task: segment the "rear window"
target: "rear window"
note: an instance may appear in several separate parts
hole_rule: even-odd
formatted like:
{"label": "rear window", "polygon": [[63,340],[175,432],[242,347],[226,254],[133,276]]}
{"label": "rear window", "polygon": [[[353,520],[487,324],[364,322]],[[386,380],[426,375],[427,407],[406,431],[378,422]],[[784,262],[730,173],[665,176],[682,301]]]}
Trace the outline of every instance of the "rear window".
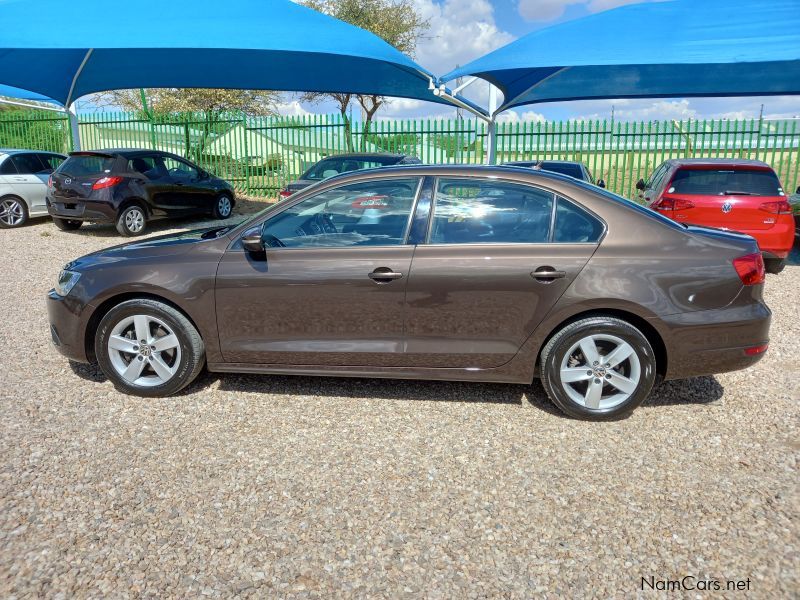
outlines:
{"label": "rear window", "polygon": [[675,174],[667,193],[686,195],[736,195],[773,196],[784,195],[776,173],[769,170],[757,169],[681,169]]}
{"label": "rear window", "polygon": [[109,173],[113,165],[114,158],[100,155],[74,155],[67,158],[59,170],[59,172],[77,177]]}
{"label": "rear window", "polygon": [[399,160],[394,157],[332,157],[321,161],[310,168],[301,178],[305,180],[320,181],[339,174],[354,171],[396,164]]}
{"label": "rear window", "polygon": [[570,176],[577,179],[583,179],[583,174],[579,165],[562,163],[542,162],[541,165],[541,169],[546,171],[558,173]]}

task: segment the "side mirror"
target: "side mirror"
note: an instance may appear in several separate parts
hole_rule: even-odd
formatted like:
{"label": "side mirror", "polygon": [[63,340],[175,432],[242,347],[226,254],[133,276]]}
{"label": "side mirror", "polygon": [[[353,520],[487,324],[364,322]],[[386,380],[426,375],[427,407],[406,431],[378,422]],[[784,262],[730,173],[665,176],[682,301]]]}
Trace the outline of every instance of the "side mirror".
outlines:
{"label": "side mirror", "polygon": [[597,186],[601,188],[606,188],[606,184],[604,180],[603,179],[599,179],[597,183]]}
{"label": "side mirror", "polygon": [[261,235],[261,227],[256,227],[247,231],[241,239],[242,246],[245,251],[252,253],[263,253],[265,250]]}
{"label": "side mirror", "polygon": [[645,181],[643,179],[639,179],[636,184],[636,189],[643,191],[646,189]]}
{"label": "side mirror", "polygon": [[795,193],[798,194],[800,194],[800,187],[799,185]]}

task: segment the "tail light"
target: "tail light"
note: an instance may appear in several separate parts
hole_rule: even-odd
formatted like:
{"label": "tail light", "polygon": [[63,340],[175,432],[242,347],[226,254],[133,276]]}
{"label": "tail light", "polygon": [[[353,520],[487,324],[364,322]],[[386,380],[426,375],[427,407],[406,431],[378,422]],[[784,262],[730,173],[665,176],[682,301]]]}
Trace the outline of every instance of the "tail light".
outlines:
{"label": "tail light", "polygon": [[766,352],[770,344],[766,343],[757,346],[749,347],[744,350],[745,355],[750,356],[754,356]]}
{"label": "tail light", "polygon": [[659,210],[683,210],[690,209],[695,207],[694,203],[688,200],[682,199],[677,199],[668,197],[664,197],[653,207]]}
{"label": "tail light", "polygon": [[122,181],[122,177],[116,176],[104,176],[96,181],[92,186],[92,190],[98,190],[107,188],[112,187],[116,185]]}
{"label": "tail light", "polygon": [[770,213],[777,214],[791,214],[792,208],[788,201],[785,200],[781,201],[775,201],[765,202],[760,205],[760,210]]}
{"label": "tail light", "polygon": [[733,260],[733,265],[737,272],[743,284],[747,286],[764,283],[765,279],[765,268],[763,258],[761,253],[754,253],[739,257]]}
{"label": "tail light", "polygon": [[279,198],[281,199],[285,199],[291,196],[293,192],[292,192],[287,189],[283,189],[279,191]]}

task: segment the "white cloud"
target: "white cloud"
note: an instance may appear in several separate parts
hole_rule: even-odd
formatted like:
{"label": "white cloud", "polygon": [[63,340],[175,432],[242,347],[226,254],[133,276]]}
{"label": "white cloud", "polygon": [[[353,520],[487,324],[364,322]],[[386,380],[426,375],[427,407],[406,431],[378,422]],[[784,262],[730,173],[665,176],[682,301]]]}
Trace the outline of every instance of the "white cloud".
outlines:
{"label": "white cloud", "polygon": [[548,22],[562,17],[567,7],[571,5],[585,5],[587,11],[591,13],[601,12],[624,5],[664,0],[519,0],[518,9],[521,16],[529,21]]}
{"label": "white cloud", "polygon": [[533,111],[529,111],[519,112],[515,110],[511,110],[501,113],[497,118],[497,122],[502,123],[515,123],[532,122],[536,123],[545,122],[546,118],[540,113]]}
{"label": "white cloud", "polygon": [[453,69],[508,43],[514,39],[511,34],[500,29],[495,22],[492,4],[486,0],[446,0],[442,3],[431,0],[414,0],[421,17],[430,21],[430,28],[425,39],[418,44],[416,56],[418,62],[436,75],[442,75]]}
{"label": "white cloud", "polygon": [[297,100],[290,100],[288,101],[278,103],[276,107],[279,114],[285,116],[291,116],[300,117],[314,114],[309,111]]}

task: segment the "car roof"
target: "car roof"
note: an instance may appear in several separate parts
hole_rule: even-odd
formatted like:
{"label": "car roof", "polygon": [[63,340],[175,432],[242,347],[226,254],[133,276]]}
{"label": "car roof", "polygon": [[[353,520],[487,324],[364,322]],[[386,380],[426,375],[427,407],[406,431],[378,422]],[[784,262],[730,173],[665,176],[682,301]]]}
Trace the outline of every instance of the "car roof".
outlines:
{"label": "car roof", "polygon": [[666,162],[676,166],[708,166],[753,167],[767,169],[771,169],[770,165],[764,162],[759,160],[736,158],[683,158],[679,159],[671,159]]}
{"label": "car roof", "polygon": [[512,161],[503,164],[510,165],[535,164],[543,163],[552,164],[575,165],[583,165],[583,163],[579,161],[560,160],[552,159],[530,159],[532,160]]}
{"label": "car roof", "polygon": [[89,154],[106,155],[110,156],[115,155],[126,157],[157,154],[162,155],[173,155],[165,151],[148,149],[126,148],[110,148],[108,149],[85,150],[70,152],[70,156],[75,155],[85,155]]}
{"label": "car roof", "polygon": [[44,150],[23,149],[5,148],[0,148],[0,154],[8,155],[20,153],[31,153],[52,154],[54,155],[65,156],[61,153]]}
{"label": "car roof", "polygon": [[358,153],[347,153],[331,155],[327,156],[321,160],[336,158],[396,158],[400,159],[408,157],[410,155],[399,153],[371,152],[362,152]]}

